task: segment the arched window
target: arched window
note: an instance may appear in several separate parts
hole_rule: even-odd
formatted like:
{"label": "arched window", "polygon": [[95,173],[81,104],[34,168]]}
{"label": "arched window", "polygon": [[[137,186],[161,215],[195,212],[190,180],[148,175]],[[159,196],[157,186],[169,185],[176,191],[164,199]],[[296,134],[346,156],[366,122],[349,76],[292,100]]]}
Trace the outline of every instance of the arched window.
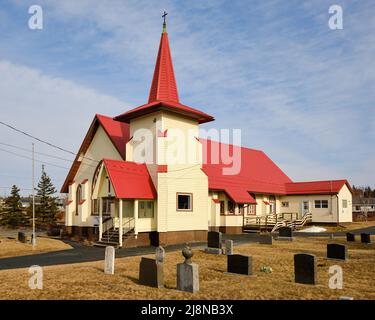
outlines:
{"label": "arched window", "polygon": [[78,209],[80,202],[81,204],[82,198],[82,188],[81,184],[79,184],[76,191],[76,215],[78,215]]}

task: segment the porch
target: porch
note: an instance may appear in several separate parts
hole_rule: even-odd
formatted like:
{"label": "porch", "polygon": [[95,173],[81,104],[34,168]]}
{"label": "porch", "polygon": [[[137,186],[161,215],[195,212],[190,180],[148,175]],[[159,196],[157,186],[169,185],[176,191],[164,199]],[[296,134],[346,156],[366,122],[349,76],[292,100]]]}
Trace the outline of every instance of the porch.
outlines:
{"label": "porch", "polygon": [[95,245],[101,246],[108,245],[123,247],[127,239],[132,238],[137,239],[139,231],[151,231],[155,225],[154,204],[154,200],[130,199],[119,199],[112,197],[104,197],[96,199],[98,207],[98,220],[99,238]]}

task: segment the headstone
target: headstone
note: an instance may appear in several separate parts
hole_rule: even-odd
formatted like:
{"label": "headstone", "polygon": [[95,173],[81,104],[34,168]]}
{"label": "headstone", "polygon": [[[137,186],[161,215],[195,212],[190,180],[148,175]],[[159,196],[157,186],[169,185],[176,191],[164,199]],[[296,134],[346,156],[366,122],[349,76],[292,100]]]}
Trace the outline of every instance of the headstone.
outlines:
{"label": "headstone", "polygon": [[165,259],[165,249],[163,247],[159,246],[158,248],[157,246],[155,253],[156,261],[160,263],[163,263]]}
{"label": "headstone", "polygon": [[361,243],[363,243],[370,244],[371,242],[370,234],[365,233],[361,233]]}
{"label": "headstone", "polygon": [[227,272],[230,273],[234,273],[246,275],[252,275],[252,257],[250,256],[241,255],[237,254],[232,254],[234,255],[228,255],[227,258]]}
{"label": "headstone", "polygon": [[185,258],[184,263],[177,264],[177,290],[195,293],[199,291],[199,270],[197,264],[191,262],[191,257],[192,259],[193,253],[188,245],[183,249],[182,253]]}
{"label": "headstone", "polygon": [[107,246],[105,249],[105,260],[104,273],[107,274],[114,274],[115,255],[115,248],[111,246]]}
{"label": "headstone", "polygon": [[348,242],[354,242],[355,240],[355,234],[351,233],[346,233],[346,237]]}
{"label": "headstone", "polygon": [[233,253],[233,240],[225,240],[225,254],[228,255],[232,255]]}
{"label": "headstone", "polygon": [[213,248],[217,248],[221,249],[222,245],[222,236],[221,232],[211,231],[209,232],[208,233],[208,247]]}
{"label": "headstone", "polygon": [[261,244],[265,244],[272,245],[273,243],[273,239],[272,235],[260,235],[259,242]]}
{"label": "headstone", "polygon": [[338,244],[327,244],[327,257],[328,259],[347,260],[348,256],[347,247],[346,245]]}
{"label": "headstone", "polygon": [[295,282],[298,283],[315,285],[317,282],[317,260],[315,255],[307,254],[294,254],[294,264]]}
{"label": "headstone", "polygon": [[163,288],[164,286],[164,282],[163,263],[159,262],[156,260],[142,257],[140,264],[139,275],[139,282],[140,284],[157,288]]}
{"label": "headstone", "polygon": [[279,228],[279,234],[278,239],[283,240],[283,239],[288,240],[292,240],[293,238],[293,232],[291,227],[287,227],[286,226]]}
{"label": "headstone", "polygon": [[221,254],[222,252],[222,236],[221,232],[211,231],[209,231],[208,234],[207,247],[205,250],[206,253]]}
{"label": "headstone", "polygon": [[26,243],[26,236],[24,232],[18,232],[18,241],[22,243]]}

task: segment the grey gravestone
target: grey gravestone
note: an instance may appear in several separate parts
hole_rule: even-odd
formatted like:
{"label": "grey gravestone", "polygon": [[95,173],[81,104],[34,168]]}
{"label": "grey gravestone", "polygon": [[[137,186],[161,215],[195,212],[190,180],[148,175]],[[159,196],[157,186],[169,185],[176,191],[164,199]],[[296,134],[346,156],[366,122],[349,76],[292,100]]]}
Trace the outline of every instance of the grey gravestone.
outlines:
{"label": "grey gravestone", "polygon": [[165,249],[163,247],[159,246],[158,248],[157,246],[155,253],[156,261],[160,263],[163,263],[165,259]]}
{"label": "grey gravestone", "polygon": [[157,262],[156,260],[142,257],[140,264],[139,275],[139,282],[140,284],[157,288],[163,288],[164,286],[164,282],[163,263]]}
{"label": "grey gravestone", "polygon": [[177,290],[195,293],[199,291],[199,270],[197,264],[191,262],[191,260],[193,253],[190,248],[187,246],[183,249],[182,253],[185,259],[184,263],[177,264]]}
{"label": "grey gravestone", "polygon": [[284,227],[286,226],[279,228],[279,234],[278,239],[283,240],[293,240],[293,232],[291,227]]}
{"label": "grey gravestone", "polygon": [[233,240],[225,240],[225,254],[228,255],[232,255],[233,253]]}
{"label": "grey gravestone", "polygon": [[327,244],[327,257],[328,259],[347,260],[348,258],[347,246],[346,245],[336,244]]}
{"label": "grey gravestone", "polygon": [[18,232],[18,241],[20,241],[22,243],[26,243],[26,236],[24,232]]}
{"label": "grey gravestone", "polygon": [[363,243],[370,244],[371,242],[370,234],[365,233],[361,233],[361,243]]}
{"label": "grey gravestone", "polygon": [[222,236],[221,232],[211,231],[209,231],[208,234],[207,246],[208,246],[205,250],[206,253],[221,254],[222,252]]}
{"label": "grey gravestone", "polygon": [[107,274],[114,274],[115,255],[115,248],[111,246],[107,246],[105,249],[105,261],[104,272]]}
{"label": "grey gravestone", "polygon": [[317,260],[315,255],[307,254],[294,254],[294,262],[295,282],[298,283],[315,285],[317,282]]}
{"label": "grey gravestone", "polygon": [[346,233],[346,237],[348,242],[354,242],[355,240],[355,235],[352,233]]}
{"label": "grey gravestone", "polygon": [[261,244],[267,244],[272,245],[273,243],[273,239],[272,235],[260,235],[259,242]]}
{"label": "grey gravestone", "polygon": [[236,254],[232,255],[228,255],[227,258],[227,272],[230,273],[234,273],[246,275],[252,275],[252,258],[251,256],[247,256]]}

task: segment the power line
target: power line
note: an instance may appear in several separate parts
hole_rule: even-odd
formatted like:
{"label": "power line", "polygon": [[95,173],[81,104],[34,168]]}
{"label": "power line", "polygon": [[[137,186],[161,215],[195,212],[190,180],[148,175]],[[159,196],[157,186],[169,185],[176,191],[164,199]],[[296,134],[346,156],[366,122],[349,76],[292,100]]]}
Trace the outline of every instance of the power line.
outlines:
{"label": "power line", "polygon": [[[22,155],[19,154],[14,152],[3,149],[0,148],[0,152],[1,151],[17,156],[21,158],[26,158],[24,159],[32,160],[32,158]],[[34,161],[45,164],[56,167],[64,169],[69,169],[69,168],[58,165],[51,163],[43,161],[37,160]]]}
{"label": "power line", "polygon": [[[64,158],[56,156],[51,155],[46,153],[38,152],[35,151],[35,154],[38,154],[49,157],[56,159],[70,162],[74,162],[74,160]],[[32,151],[26,148],[21,147],[6,143],[0,142],[0,145],[2,145],[10,147],[24,151],[30,152]]]}
{"label": "power line", "polygon": [[[56,156],[51,155],[46,153],[40,152],[36,152],[34,153],[49,157],[59,160],[61,160],[73,163],[75,161],[73,160],[64,158]],[[28,152],[32,152],[29,149],[21,147],[6,143],[0,142],[0,145],[2,145],[10,147],[24,151]],[[98,166],[86,163],[82,161],[81,160],[81,164],[88,166],[90,166],[95,168]],[[12,152],[2,149],[0,149],[0,150],[10,153]],[[37,161],[40,162],[48,164],[47,162]],[[23,157],[25,157],[24,155]]]}
{"label": "power line", "polygon": [[[28,137],[38,141],[45,144],[49,146],[57,149],[61,151],[66,152],[75,156],[76,156],[76,153],[61,147],[49,142],[34,136],[13,126],[6,123],[2,121],[0,121],[0,125],[1,124],[11,129]],[[85,158],[91,161],[97,162],[98,163],[100,161],[83,156],[83,158]]]}

